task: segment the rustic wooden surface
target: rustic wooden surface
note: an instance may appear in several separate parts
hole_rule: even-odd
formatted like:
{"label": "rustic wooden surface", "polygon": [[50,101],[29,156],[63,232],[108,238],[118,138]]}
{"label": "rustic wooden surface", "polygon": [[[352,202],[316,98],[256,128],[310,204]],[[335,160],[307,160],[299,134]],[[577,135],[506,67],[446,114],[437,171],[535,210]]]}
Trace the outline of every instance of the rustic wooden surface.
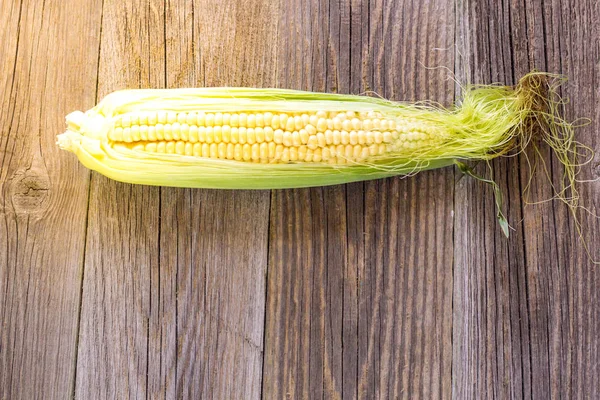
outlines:
{"label": "rustic wooden surface", "polygon": [[[495,209],[490,189],[448,167],[406,179],[391,179],[326,188],[271,191],[211,191],[133,186],[111,181],[82,167],[73,156],[57,149],[54,136],[64,130],[64,115],[73,110],[91,108],[103,95],[120,88],[210,86],[268,86],[347,93],[374,91],[387,98],[406,100],[429,99],[450,105],[461,93],[451,76],[474,83],[513,82],[533,68],[565,74],[571,78],[562,93],[572,100],[566,107],[568,118],[590,117],[592,123],[578,131],[579,139],[600,152],[600,3],[593,0],[467,0],[227,1],[0,0],[0,399],[223,398],[407,398],[600,398],[600,273],[586,255],[567,208],[557,201],[530,206],[522,195],[530,177],[525,156],[494,161],[494,176],[506,195],[507,216],[514,230],[506,241],[495,223]],[[599,259],[600,220],[583,214],[583,233],[593,255]],[[582,185],[582,202],[599,215],[600,183]],[[546,178],[540,175],[531,182],[530,201],[552,197]],[[561,167],[546,149],[541,152],[555,182],[561,177]],[[600,178],[600,156],[582,170],[584,179]]]}

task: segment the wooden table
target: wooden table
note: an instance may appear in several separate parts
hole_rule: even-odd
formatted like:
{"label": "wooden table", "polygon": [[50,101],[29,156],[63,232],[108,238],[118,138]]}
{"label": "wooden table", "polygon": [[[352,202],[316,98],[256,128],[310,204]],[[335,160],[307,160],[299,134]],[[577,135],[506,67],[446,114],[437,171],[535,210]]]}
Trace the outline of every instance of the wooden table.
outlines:
{"label": "wooden table", "polygon": [[[214,191],[135,186],[113,182],[80,166],[75,157],[55,147],[55,135],[64,129],[64,115],[74,110],[86,110],[114,89],[145,87],[232,86],[280,87],[346,93],[373,91],[387,98],[410,101],[428,99],[450,105],[461,93],[451,76],[462,82],[512,84],[532,68],[567,74],[571,79],[562,92],[572,100],[566,107],[567,118],[591,117],[593,122],[577,132],[578,138],[599,152],[600,90],[600,4],[593,0],[425,0],[277,1],[261,0],[191,1],[53,0],[0,0],[0,399],[247,398],[382,398],[600,398],[600,270],[590,263],[567,207],[558,201],[527,206],[523,193],[529,181],[531,201],[549,199],[553,193],[543,172],[530,181],[525,155],[492,162],[494,177],[506,196],[505,209],[513,230],[506,241],[496,223],[492,190],[448,167],[412,177],[305,190],[251,191]],[[593,256],[599,258],[600,220],[582,213],[583,235]],[[600,183],[581,184],[582,203],[599,215]],[[562,169],[545,146],[540,153],[554,182],[559,182]],[[583,179],[598,179],[600,171],[598,155],[582,171]],[[483,163],[476,171],[488,173]]]}

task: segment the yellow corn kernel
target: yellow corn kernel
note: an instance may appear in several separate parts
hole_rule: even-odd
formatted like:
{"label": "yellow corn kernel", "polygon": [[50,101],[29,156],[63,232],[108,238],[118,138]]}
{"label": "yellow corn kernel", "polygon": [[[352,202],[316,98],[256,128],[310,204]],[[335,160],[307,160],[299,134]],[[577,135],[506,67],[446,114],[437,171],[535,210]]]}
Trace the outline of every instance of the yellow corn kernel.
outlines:
{"label": "yellow corn kernel", "polygon": [[325,118],[320,118],[317,123],[316,128],[318,132],[325,132],[327,129],[327,122]]}
{"label": "yellow corn kernel", "polygon": [[175,142],[171,141],[170,141],[166,143],[166,153],[169,154],[174,154],[175,152]]}
{"label": "yellow corn kernel", "polygon": [[180,138],[180,125],[178,122],[174,122],[171,126],[171,133],[173,140],[179,140]]}
{"label": "yellow corn kernel", "polygon": [[214,132],[214,127],[212,126],[207,126],[205,129],[205,131],[206,143],[211,144],[215,141]]}
{"label": "yellow corn kernel", "polygon": [[111,140],[121,142],[119,141],[123,141],[123,128],[119,127],[117,128],[116,128],[112,131]]}
{"label": "yellow corn kernel", "polygon": [[346,130],[342,131],[340,136],[341,138],[340,143],[346,145],[349,143],[349,134]]}
{"label": "yellow corn kernel", "polygon": [[318,133],[316,136],[318,144],[319,147],[323,147],[326,146],[326,142],[325,135],[322,133]]}
{"label": "yellow corn kernel", "polygon": [[152,152],[156,152],[157,150],[157,143],[155,142],[148,142],[145,147],[145,151]]}
{"label": "yellow corn kernel", "polygon": [[209,152],[208,157],[213,158],[217,158],[218,156],[218,147],[216,143],[213,143],[209,145]]}
{"label": "yellow corn kernel", "polygon": [[157,139],[158,140],[163,140],[164,138],[164,125],[159,123],[155,127],[155,131]]}
{"label": "yellow corn kernel", "polygon": [[285,131],[283,134],[283,142],[284,146],[292,146],[292,133],[288,131]]}
{"label": "yellow corn kernel", "polygon": [[185,154],[185,142],[181,141],[177,141],[175,144],[175,153],[182,155]]}
{"label": "yellow corn kernel", "polygon": [[264,126],[266,127],[271,125],[273,118],[273,113],[269,112],[265,112],[267,113],[264,113]]}
{"label": "yellow corn kernel", "polygon": [[312,162],[313,160],[314,150],[309,148],[306,153],[305,161],[308,162]]}
{"label": "yellow corn kernel", "polygon": [[269,142],[268,145],[268,159],[275,159],[277,154],[276,151],[276,147],[278,146],[274,143],[276,142]]}
{"label": "yellow corn kernel", "polygon": [[148,140],[151,141],[155,141],[157,140],[156,131],[156,127],[151,125],[151,126],[148,127]]}
{"label": "yellow corn kernel", "polygon": [[242,153],[243,159],[244,161],[248,161],[251,160],[251,155],[252,157],[251,150],[251,146],[248,144],[244,144],[242,148]]}
{"label": "yellow corn kernel", "polygon": [[199,143],[195,143],[193,146],[193,155],[197,157],[200,157],[201,155],[201,144]]}
{"label": "yellow corn kernel", "polygon": [[238,130],[238,140],[240,144],[246,144],[247,142],[247,128],[241,126]]}
{"label": "yellow corn kernel", "polygon": [[287,163],[290,161],[289,149],[286,147],[285,147],[282,152],[281,155],[281,160],[282,162]]}
{"label": "yellow corn kernel", "polygon": [[186,141],[190,140],[189,139],[189,126],[185,123],[181,125],[180,130],[180,136],[181,140]]}
{"label": "yellow corn kernel", "polygon": [[307,147],[308,146],[302,145],[298,147],[298,160],[303,161],[304,161],[306,157]]}
{"label": "yellow corn kernel", "polygon": [[322,151],[319,147],[318,149],[315,149],[313,153],[313,161],[316,162],[320,162],[322,159]]}
{"label": "yellow corn kernel", "polygon": [[251,127],[248,128],[247,129],[246,135],[247,137],[247,143],[253,145],[256,141],[255,129]]}
{"label": "yellow corn kernel", "polygon": [[207,143],[203,143],[201,147],[201,156],[206,158],[210,157],[210,145]]}
{"label": "yellow corn kernel", "polygon": [[248,129],[249,128],[255,128],[256,126],[256,119],[254,114],[248,114],[247,117],[246,121]]}
{"label": "yellow corn kernel", "polygon": [[[188,113],[186,118],[186,122],[190,127],[195,126],[196,126],[197,122],[197,113],[193,112],[189,112],[191,113]],[[150,121],[149,122],[150,124]]]}
{"label": "yellow corn kernel", "polygon": [[212,113],[207,113],[205,116],[205,123],[206,127],[213,127],[215,124],[215,115]]}
{"label": "yellow corn kernel", "polygon": [[241,161],[243,158],[243,150],[242,145],[238,143],[239,144],[235,144],[234,151],[234,159],[238,161]]}
{"label": "yellow corn kernel", "polygon": [[223,114],[221,113],[216,113],[214,117],[214,126],[222,126],[223,124]]}
{"label": "yellow corn kernel", "polygon": [[170,124],[166,124],[165,126],[164,124],[164,139],[167,141],[171,141],[173,140],[172,131],[172,127]]}
{"label": "yellow corn kernel", "polygon": [[233,144],[239,143],[239,128],[235,127],[232,127],[231,130],[231,143],[235,143]]}
{"label": "yellow corn kernel", "polygon": [[262,142],[259,146],[259,156],[261,160],[267,160],[269,157],[269,152],[268,145],[270,144]]}
{"label": "yellow corn kernel", "polygon": [[338,130],[334,130],[333,133],[333,139],[332,143],[336,145],[337,145],[341,143],[341,132]]}
{"label": "yellow corn kernel", "polygon": [[236,127],[236,128],[240,126],[239,123],[239,115],[237,114],[232,114],[230,119],[230,123],[231,127]]}
{"label": "yellow corn kernel", "polygon": [[300,134],[298,131],[294,131],[292,134],[292,142],[293,146],[299,146],[302,144],[300,136]]}
{"label": "yellow corn kernel", "polygon": [[239,126],[242,127],[247,127],[247,121],[248,115],[245,113],[240,113],[239,116]]}
{"label": "yellow corn kernel", "polygon": [[264,121],[264,114],[260,113],[256,113],[258,114],[255,114],[255,126],[261,128],[262,128],[265,126]]}
{"label": "yellow corn kernel", "polygon": [[299,132],[299,136],[301,144],[306,144],[308,143],[309,135],[307,131],[308,130],[302,129]]}
{"label": "yellow corn kernel", "polygon": [[217,143],[217,144],[222,142],[222,127],[217,125],[213,127],[213,130],[214,142]]}
{"label": "yellow corn kernel", "polygon": [[225,125],[221,127],[222,141],[226,143],[230,143],[231,141],[231,127],[227,125]]}
{"label": "yellow corn kernel", "polygon": [[227,143],[226,154],[226,158],[230,160],[233,160],[234,158],[234,150],[235,146],[233,143],[229,143],[228,145]]}
{"label": "yellow corn kernel", "polygon": [[218,158],[222,159],[226,159],[227,144],[222,142],[218,144],[217,147]]}
{"label": "yellow corn kernel", "polygon": [[272,127],[268,126],[267,125],[264,129],[264,139],[266,142],[270,142],[274,140],[274,131]]}

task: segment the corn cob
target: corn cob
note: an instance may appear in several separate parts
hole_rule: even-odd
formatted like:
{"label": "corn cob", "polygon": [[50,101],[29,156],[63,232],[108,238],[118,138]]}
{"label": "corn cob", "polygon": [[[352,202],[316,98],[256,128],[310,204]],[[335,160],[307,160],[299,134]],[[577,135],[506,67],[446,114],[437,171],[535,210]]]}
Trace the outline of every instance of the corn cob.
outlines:
{"label": "corn cob", "polygon": [[[76,154],[85,166],[118,181],[142,184],[187,187],[245,189],[267,189],[320,186],[415,173],[424,170],[452,165],[457,160],[487,160],[521,149],[531,138],[531,122],[548,113],[538,108],[547,98],[544,89],[548,75],[533,73],[523,78],[517,87],[491,86],[466,88],[460,105],[450,110],[428,105],[393,102],[374,97],[317,93],[277,89],[215,88],[117,91],[107,96],[95,107],[85,113],[76,111],[67,116],[67,131],[58,137],[59,146]],[[567,128],[568,138],[554,140],[551,144],[559,154],[568,155],[564,164],[569,165],[570,132]],[[555,128],[561,120],[553,119],[552,123]]]}

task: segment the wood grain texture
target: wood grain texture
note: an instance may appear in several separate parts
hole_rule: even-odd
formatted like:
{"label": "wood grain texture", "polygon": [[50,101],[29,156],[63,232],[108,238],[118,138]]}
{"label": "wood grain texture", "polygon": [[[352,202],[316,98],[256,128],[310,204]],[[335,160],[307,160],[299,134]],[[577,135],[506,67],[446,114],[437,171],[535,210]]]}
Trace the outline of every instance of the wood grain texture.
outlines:
{"label": "wood grain texture", "polygon": [[[264,398],[353,398],[450,397],[452,273],[452,170],[424,174],[416,179],[397,179],[319,189],[274,191],[272,204],[267,296],[267,314],[265,347]],[[370,89],[390,98],[412,100],[428,97],[444,102],[452,102],[454,88],[442,71],[429,71],[417,64],[453,67],[453,51],[431,52],[434,47],[445,48],[451,46],[454,35],[454,8],[444,2],[433,1],[426,6],[411,2],[338,2],[293,3],[281,17],[278,44],[289,61],[278,77],[284,87],[357,94]],[[398,29],[403,18],[417,21],[412,26],[424,26],[423,32]]]}
{"label": "wood grain texture", "polygon": [[[160,237],[161,271],[158,277],[162,287],[170,287],[168,304],[176,317],[168,327],[176,332],[175,340],[167,344],[177,351],[174,371],[167,366],[165,373],[173,375],[174,391],[167,385],[167,398],[219,398],[236,399],[260,397],[262,375],[265,285],[270,195],[268,191],[224,191],[163,188],[161,192],[161,220]],[[276,17],[276,8],[266,2],[252,0],[240,2],[178,1],[168,2],[166,10],[167,87],[222,86],[274,86],[276,48],[264,45],[275,35],[276,25],[269,22]],[[165,304],[162,296],[157,299],[157,307],[162,308]],[[167,266],[172,266],[172,271],[164,272]],[[248,21],[242,25],[236,21]]]}
{"label": "wood grain texture", "polygon": [[[55,146],[55,135],[64,129],[64,115],[75,107],[94,105],[98,34],[100,26],[100,3],[94,0],[79,5],[74,1],[48,2],[2,0],[0,4],[0,164],[0,399],[64,398],[73,387],[83,255],[84,251],[89,172]],[[83,36],[88,39],[87,46],[76,51]]]}
{"label": "wood grain texture", "polygon": [[[600,2],[593,0],[418,1],[414,0],[192,0],[62,1],[0,0],[0,209],[0,399],[63,398],[209,398],[222,399],[337,398],[544,399],[600,398],[600,274],[587,255],[568,209],[559,202],[527,204],[553,195],[544,173],[529,180],[528,161],[536,152],[492,162],[493,175],[505,195],[505,211],[513,229],[507,241],[494,221],[496,211],[491,189],[448,168],[404,179],[397,178],[316,189],[264,191],[220,191],[146,187],[117,183],[84,169],[73,156],[55,147],[55,135],[64,129],[64,115],[76,109],[84,110],[115,89],[142,87],[235,86],[279,87],[346,93],[373,91],[386,98],[411,101],[429,99],[448,105],[460,97],[460,82],[513,84],[533,67],[571,77],[560,93],[571,100],[564,109],[569,119],[589,117],[593,122],[577,131],[578,138],[599,153],[600,89]],[[600,220],[582,212],[583,236],[593,256],[600,259]],[[582,184],[582,203],[600,215],[600,182]],[[554,184],[559,184],[562,170],[546,146],[539,151]],[[600,155],[582,170],[583,180],[600,178]],[[489,173],[482,163],[475,171]]]}
{"label": "wood grain texture", "polygon": [[[149,359],[152,295],[159,283],[154,277],[159,267],[160,188],[128,185],[113,181],[94,173],[91,180],[80,326],[75,397],[80,398],[145,398],[148,393],[150,370]],[[98,99],[117,89],[141,87],[163,87],[165,79],[164,6],[140,1],[103,0],[101,41],[99,49]],[[152,368],[160,368],[153,363]]]}
{"label": "wood grain texture", "polygon": [[[507,196],[508,218],[514,229],[510,240],[504,240],[498,229],[483,229],[484,221],[491,221],[495,212],[490,190],[464,178],[458,181],[456,208],[455,251],[453,391],[456,398],[598,398],[597,368],[599,313],[597,268],[592,265],[575,230],[573,219],[564,205],[556,201],[527,206],[525,188],[529,180],[527,157],[532,160],[536,155],[530,150],[525,156],[493,163],[495,178]],[[465,79],[477,83],[504,82],[513,83],[532,68],[565,74],[572,79],[561,94],[572,99],[565,109],[570,120],[586,117],[598,121],[598,108],[591,105],[597,97],[599,46],[598,29],[587,29],[599,15],[598,3],[579,1],[569,4],[557,1],[530,1],[522,2],[506,1],[486,4],[474,1],[460,1],[458,5],[458,50],[463,56],[463,63],[457,66],[457,73]],[[586,240],[594,257],[598,258],[598,220],[581,212]],[[546,176],[539,174],[531,179],[530,201],[548,200],[552,195]],[[594,123],[578,131],[578,139],[598,150],[598,124]],[[598,183],[586,184],[582,192],[582,200],[594,213],[598,206]],[[542,147],[541,156],[555,184],[559,184],[561,169],[546,147]],[[584,179],[597,179],[597,158],[583,170]],[[486,173],[484,166],[480,166],[480,173]]]}

